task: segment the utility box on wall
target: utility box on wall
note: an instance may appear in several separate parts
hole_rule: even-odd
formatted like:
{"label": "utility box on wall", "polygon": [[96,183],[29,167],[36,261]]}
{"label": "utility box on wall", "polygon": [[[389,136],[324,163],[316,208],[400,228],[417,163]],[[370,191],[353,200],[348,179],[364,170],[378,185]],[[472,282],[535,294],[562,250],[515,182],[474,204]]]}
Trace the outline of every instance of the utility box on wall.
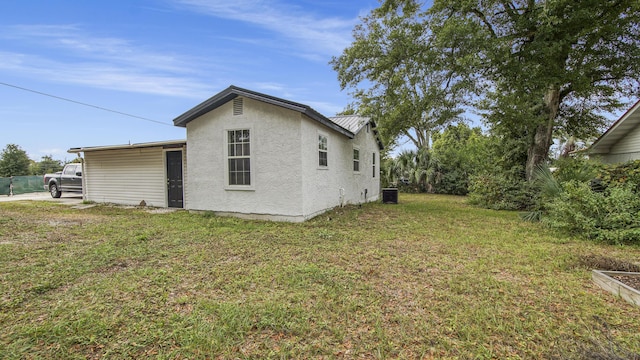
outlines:
{"label": "utility box on wall", "polygon": [[382,202],[385,204],[398,204],[398,189],[396,188],[383,188],[382,191]]}

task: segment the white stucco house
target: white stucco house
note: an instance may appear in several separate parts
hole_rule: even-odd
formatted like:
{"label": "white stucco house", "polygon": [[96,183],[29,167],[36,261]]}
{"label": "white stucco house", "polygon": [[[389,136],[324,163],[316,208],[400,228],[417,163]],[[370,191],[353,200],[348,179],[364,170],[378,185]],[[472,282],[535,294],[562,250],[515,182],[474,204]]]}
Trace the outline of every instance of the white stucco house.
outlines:
{"label": "white stucco house", "polygon": [[90,201],[137,205],[144,201],[147,206],[178,207],[193,210],[208,210],[218,214],[252,218],[298,222],[306,220],[337,206],[375,201],[380,198],[380,152],[383,148],[372,120],[366,117],[354,116],[325,117],[306,105],[241,88],[231,86],[174,119],[174,125],[186,128],[186,140],[112,146],[73,148],[68,152],[84,152],[84,197]]}
{"label": "white stucco house", "polygon": [[602,135],[590,146],[589,151],[590,156],[599,158],[606,163],[621,163],[640,159],[640,101],[638,101],[626,112]]}

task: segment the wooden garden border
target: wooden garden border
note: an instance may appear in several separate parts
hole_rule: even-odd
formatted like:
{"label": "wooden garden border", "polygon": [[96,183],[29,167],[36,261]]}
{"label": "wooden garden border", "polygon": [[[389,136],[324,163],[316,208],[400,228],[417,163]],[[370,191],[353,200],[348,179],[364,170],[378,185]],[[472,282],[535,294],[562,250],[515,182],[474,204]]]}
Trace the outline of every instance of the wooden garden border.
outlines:
{"label": "wooden garden border", "polygon": [[631,276],[636,276],[640,277],[640,273],[634,272],[610,271],[592,270],[592,279],[595,284],[634,305],[640,306],[640,291],[633,288],[611,277],[616,275]]}

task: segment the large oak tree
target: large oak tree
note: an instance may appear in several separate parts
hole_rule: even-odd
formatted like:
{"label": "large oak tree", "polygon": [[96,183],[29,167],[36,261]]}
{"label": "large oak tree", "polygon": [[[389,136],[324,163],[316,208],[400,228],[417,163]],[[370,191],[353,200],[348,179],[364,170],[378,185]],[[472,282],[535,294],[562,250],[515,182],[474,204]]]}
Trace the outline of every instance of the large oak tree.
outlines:
{"label": "large oak tree", "polygon": [[480,1],[458,0],[436,0],[430,11],[431,17],[437,24],[463,33],[471,29],[483,40],[478,43],[478,57],[481,61],[479,71],[488,86],[484,98],[489,122],[498,127],[520,127],[523,122],[526,130],[523,134],[528,142],[526,166],[526,176],[530,179],[536,166],[547,159],[554,136],[560,132],[569,136],[582,137],[595,134],[605,121],[601,113],[612,111],[624,105],[620,98],[638,95],[638,80],[640,76],[640,4],[637,0],[486,0]]}
{"label": "large oak tree", "polygon": [[375,117],[383,136],[389,143],[401,136],[407,136],[418,149],[428,148],[431,132],[460,119],[469,89],[468,79],[460,76],[460,68],[467,56],[463,53],[468,48],[462,45],[468,35],[461,34],[462,39],[455,35],[445,38],[436,38],[424,22],[424,14],[419,3],[411,1],[399,3],[387,2],[373,11],[354,30],[354,43],[331,62],[338,75],[342,88],[352,89],[358,112]]}
{"label": "large oak tree", "polygon": [[491,129],[513,143],[524,144],[523,155],[527,179],[531,178],[536,166],[547,160],[554,137],[559,135],[583,138],[597,134],[607,121],[601,114],[614,111],[627,104],[626,98],[638,96],[638,81],[640,74],[640,2],[636,0],[436,0],[428,10],[415,0],[386,0],[354,30],[355,41],[333,64],[344,87],[362,85],[355,93],[361,104],[372,104],[383,116],[380,122],[390,136],[405,135],[444,124],[459,114],[460,107],[469,91],[475,91],[476,107],[482,111]]}

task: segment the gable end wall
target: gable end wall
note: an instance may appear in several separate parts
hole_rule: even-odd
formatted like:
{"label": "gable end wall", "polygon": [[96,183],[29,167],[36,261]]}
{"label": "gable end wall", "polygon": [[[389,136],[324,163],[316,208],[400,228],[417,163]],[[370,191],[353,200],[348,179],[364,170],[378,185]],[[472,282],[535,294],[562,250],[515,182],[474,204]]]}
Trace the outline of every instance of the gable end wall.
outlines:
{"label": "gable end wall", "polygon": [[[303,220],[301,167],[300,142],[300,117],[298,112],[275,106],[248,98],[243,98],[243,115],[233,115],[233,100],[192,121],[187,124],[188,163],[189,173],[187,180],[187,208],[195,210],[208,210],[224,214],[249,216],[256,218],[270,218],[297,221]],[[228,160],[225,155],[227,142],[226,138],[227,130],[251,129],[251,166],[252,186],[245,190],[238,190],[228,186],[227,173]]]}

